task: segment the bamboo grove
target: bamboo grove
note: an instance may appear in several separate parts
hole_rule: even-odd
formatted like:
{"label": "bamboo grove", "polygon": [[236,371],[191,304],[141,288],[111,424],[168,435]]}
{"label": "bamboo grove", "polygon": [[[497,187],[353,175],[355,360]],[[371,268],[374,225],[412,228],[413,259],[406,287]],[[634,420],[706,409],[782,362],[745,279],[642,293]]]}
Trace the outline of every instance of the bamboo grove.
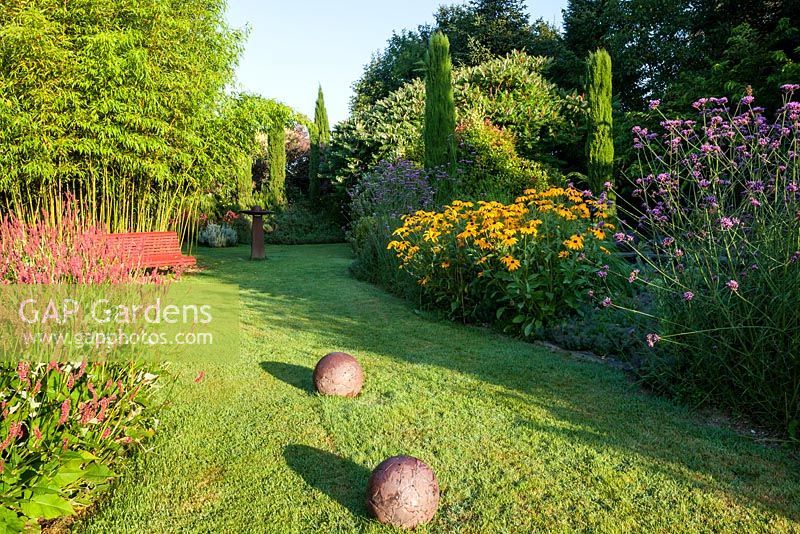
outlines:
{"label": "bamboo grove", "polygon": [[233,70],[241,50],[243,33],[227,26],[224,18],[225,0],[188,0],[179,3],[154,0],[89,0],[55,3],[45,0],[10,0],[0,5],[0,210],[27,220],[45,215],[56,219],[68,198],[77,203],[82,216],[113,231],[178,231],[184,238],[190,237],[197,207],[208,193],[231,190],[232,201],[248,192],[247,181],[256,132],[289,126],[298,119],[288,107],[257,97],[226,94],[225,87],[233,81]]}

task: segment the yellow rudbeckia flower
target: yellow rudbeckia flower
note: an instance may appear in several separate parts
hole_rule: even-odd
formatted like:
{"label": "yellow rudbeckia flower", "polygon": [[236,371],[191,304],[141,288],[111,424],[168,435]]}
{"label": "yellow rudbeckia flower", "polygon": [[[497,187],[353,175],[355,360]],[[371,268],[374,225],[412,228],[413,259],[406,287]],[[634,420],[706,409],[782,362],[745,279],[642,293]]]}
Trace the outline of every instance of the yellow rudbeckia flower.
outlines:
{"label": "yellow rudbeckia flower", "polygon": [[509,255],[506,255],[499,259],[505,265],[508,270],[512,272],[518,269],[521,265],[520,261],[516,259]]}
{"label": "yellow rudbeckia flower", "polygon": [[564,246],[571,250],[581,250],[583,247],[583,238],[578,235],[572,235],[570,238],[563,242]]}

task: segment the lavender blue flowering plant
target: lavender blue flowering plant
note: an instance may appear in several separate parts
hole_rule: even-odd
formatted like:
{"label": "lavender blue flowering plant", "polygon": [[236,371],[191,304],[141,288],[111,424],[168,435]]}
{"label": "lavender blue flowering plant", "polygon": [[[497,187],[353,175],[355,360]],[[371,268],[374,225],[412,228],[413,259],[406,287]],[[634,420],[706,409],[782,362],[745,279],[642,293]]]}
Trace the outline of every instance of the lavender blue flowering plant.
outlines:
{"label": "lavender blue flowering plant", "polygon": [[435,191],[431,183],[439,177],[429,177],[428,172],[409,160],[399,159],[395,161],[380,161],[373,170],[362,175],[354,187],[350,190],[351,204],[351,217],[353,221],[368,216],[387,216],[397,219],[401,216],[422,209],[431,209],[434,203]]}
{"label": "lavender blue flowering plant", "polygon": [[[635,127],[632,138],[645,174],[635,179],[634,202],[639,207],[629,210],[627,224],[614,236],[618,243],[637,244],[642,274],[623,273],[632,283],[643,284],[654,299],[660,330],[646,333],[647,344],[656,350],[644,374],[653,385],[703,401],[709,400],[741,411],[766,424],[796,433],[800,419],[800,240],[800,103],[792,100],[800,85],[785,85],[784,105],[771,123],[750,94],[743,97],[732,110],[727,98],[702,98],[693,104],[698,116],[689,120],[663,118],[661,133]],[[657,100],[650,107],[658,111]]]}
{"label": "lavender blue flowering plant", "polygon": [[411,296],[417,289],[406,273],[398,269],[397,257],[385,248],[391,240],[394,229],[401,225],[401,216],[420,210],[429,210],[434,208],[437,191],[433,184],[447,184],[450,179],[443,171],[425,170],[409,160],[398,159],[394,161],[381,161],[370,171],[363,174],[349,193],[351,198],[351,224],[348,236],[356,257],[352,270],[357,277],[383,286],[396,293]]}

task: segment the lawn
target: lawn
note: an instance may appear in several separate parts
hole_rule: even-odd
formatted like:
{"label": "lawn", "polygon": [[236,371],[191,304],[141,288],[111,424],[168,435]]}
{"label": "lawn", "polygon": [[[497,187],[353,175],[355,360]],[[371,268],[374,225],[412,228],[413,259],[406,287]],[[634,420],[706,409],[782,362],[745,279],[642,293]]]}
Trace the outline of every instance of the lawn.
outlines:
{"label": "lawn", "polygon": [[[728,429],[710,425],[686,409],[644,393],[617,370],[596,363],[577,361],[485,330],[432,319],[377,288],[354,280],[349,274],[350,253],[344,245],[270,246],[267,262],[248,262],[246,248],[200,251],[200,263],[209,268],[197,277],[241,287],[241,351],[231,345],[215,365],[205,365],[206,378],[195,384],[196,369],[183,365],[176,386],[164,393],[169,399],[150,452],[139,454],[112,494],[90,517],[75,525],[78,532],[391,532],[368,516],[364,504],[365,485],[371,469],[388,456],[403,453],[419,457],[436,471],[442,491],[439,513],[421,532],[519,532],[587,530],[609,532],[800,531],[800,480],[797,462],[784,451],[759,444]],[[311,371],[318,358],[332,350],[348,351],[360,360],[367,376],[364,391],[357,399],[322,398],[311,390]]]}

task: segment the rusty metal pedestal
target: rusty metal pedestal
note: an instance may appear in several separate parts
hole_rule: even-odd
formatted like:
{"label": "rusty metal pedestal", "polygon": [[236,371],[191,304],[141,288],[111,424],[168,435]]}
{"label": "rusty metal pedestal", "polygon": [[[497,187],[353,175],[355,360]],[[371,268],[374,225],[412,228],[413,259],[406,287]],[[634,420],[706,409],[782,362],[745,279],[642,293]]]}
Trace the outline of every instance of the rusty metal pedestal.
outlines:
{"label": "rusty metal pedestal", "polygon": [[250,260],[262,260],[266,259],[265,252],[263,217],[274,212],[262,209],[260,206],[256,205],[249,210],[243,210],[239,212],[243,214],[251,215],[253,219],[252,224],[251,255]]}

